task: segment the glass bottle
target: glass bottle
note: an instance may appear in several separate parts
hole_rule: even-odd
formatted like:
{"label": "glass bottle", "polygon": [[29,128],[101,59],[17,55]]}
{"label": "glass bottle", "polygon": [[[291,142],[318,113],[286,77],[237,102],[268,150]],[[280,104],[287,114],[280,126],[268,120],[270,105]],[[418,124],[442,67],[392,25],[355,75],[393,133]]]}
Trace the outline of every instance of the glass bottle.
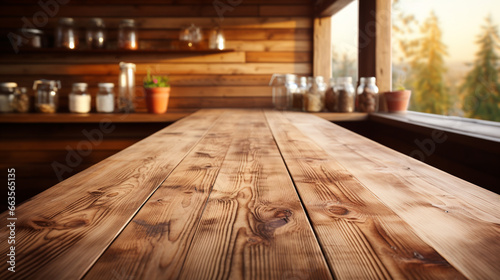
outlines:
{"label": "glass bottle", "polygon": [[106,37],[105,27],[104,22],[101,18],[93,18],[91,19],[90,19],[86,34],[87,47],[90,49],[103,49],[105,45]]}
{"label": "glass bottle", "polygon": [[272,86],[272,101],[274,109],[279,110],[286,110],[287,106],[287,89],[285,84],[286,82],[286,76],[282,74],[273,74],[269,85]]}
{"label": "glass bottle", "polygon": [[137,50],[138,48],[138,41],[137,30],[135,25],[135,21],[132,19],[122,19],[119,25],[118,38],[118,47],[119,49],[128,50]]}
{"label": "glass bottle", "polygon": [[0,83],[0,113],[8,113],[13,111],[13,107],[14,95],[17,87],[17,83],[9,82],[5,82],[7,83]]}
{"label": "glass bottle", "polygon": [[209,39],[209,49],[213,49],[224,50],[225,48],[225,39],[224,34],[220,28],[218,26],[211,31]]}
{"label": "glass bottle", "polygon": [[74,83],[72,86],[72,91],[69,95],[69,108],[70,112],[75,113],[86,113],[90,112],[91,106],[91,97],[87,91],[87,87],[88,87],[87,83]]}
{"label": "glass bottle", "polygon": [[98,84],[99,90],[96,99],[96,104],[97,112],[102,113],[113,113],[114,111],[114,91],[113,93],[114,84],[112,83],[100,83]]}
{"label": "glass bottle", "polygon": [[130,63],[120,62],[119,66],[120,66],[119,84],[118,107],[118,111],[127,113],[135,111],[134,103],[135,95],[135,78],[136,64]]}
{"label": "glass bottle", "polygon": [[29,111],[30,107],[30,101],[29,97],[27,93],[27,89],[24,87],[18,87],[15,92],[14,95],[14,99],[12,105],[15,112],[21,113],[25,113]]}
{"label": "glass bottle", "polygon": [[330,85],[325,93],[325,109],[331,112],[337,112],[338,110],[338,96],[336,91],[335,90],[335,78],[331,77],[333,78],[330,78]]}
{"label": "glass bottle", "polygon": [[43,80],[38,80],[34,81],[33,89],[36,91],[36,104],[35,102],[36,111],[42,113],[55,113],[58,108],[58,91],[61,87],[60,81],[52,80],[47,80],[41,79]]}
{"label": "glass bottle", "polygon": [[74,27],[74,18],[60,18],[56,30],[56,40],[55,45],[57,48],[76,49],[78,46],[78,35]]}
{"label": "glass bottle", "polygon": [[360,80],[360,84],[357,90],[356,107],[357,111],[370,113],[371,112],[378,112],[379,100],[378,88],[376,85],[376,77],[362,77]]}
{"label": "glass bottle", "polygon": [[338,96],[338,112],[354,112],[355,102],[355,90],[352,84],[352,77],[339,77],[337,80],[337,84],[335,88],[336,95]]}

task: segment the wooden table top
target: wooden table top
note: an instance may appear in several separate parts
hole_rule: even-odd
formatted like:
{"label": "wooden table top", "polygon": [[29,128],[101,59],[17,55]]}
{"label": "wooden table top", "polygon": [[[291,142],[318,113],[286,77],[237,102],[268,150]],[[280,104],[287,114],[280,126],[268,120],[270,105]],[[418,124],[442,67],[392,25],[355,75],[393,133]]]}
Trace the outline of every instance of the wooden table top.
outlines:
{"label": "wooden table top", "polygon": [[0,279],[333,279],[500,279],[500,196],[385,147],[316,116],[303,113],[256,110],[215,109],[198,111],[95,165],[58,184],[16,208],[14,213],[4,212],[1,216],[2,221],[15,222],[15,273],[7,270],[6,255],[12,245],[6,242],[11,231],[4,225],[1,230],[2,269]]}

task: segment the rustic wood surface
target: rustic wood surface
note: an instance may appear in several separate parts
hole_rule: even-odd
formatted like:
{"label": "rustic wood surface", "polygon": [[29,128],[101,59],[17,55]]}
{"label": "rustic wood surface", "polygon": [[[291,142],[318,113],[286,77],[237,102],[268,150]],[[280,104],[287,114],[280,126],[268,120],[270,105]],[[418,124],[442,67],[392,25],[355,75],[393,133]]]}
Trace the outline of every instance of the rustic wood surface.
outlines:
{"label": "rustic wood surface", "polygon": [[[305,0],[256,0],[234,1],[215,0],[162,1],[158,0],[92,1],[75,0],[58,2],[56,16],[42,17],[46,14],[37,1],[10,1],[3,1],[0,16],[0,81],[17,82],[20,86],[32,89],[34,79],[60,79],[62,86],[60,93],[60,112],[68,112],[68,98],[72,83],[87,82],[91,88],[90,93],[96,95],[97,83],[106,82],[118,83],[118,63],[122,61],[139,64],[135,84],[141,85],[147,68],[151,68],[154,73],[171,76],[173,88],[169,108],[189,109],[210,108],[272,108],[271,90],[268,85],[273,73],[291,73],[307,76],[312,76],[313,32],[313,13],[315,1]],[[220,24],[226,39],[226,48],[235,51],[221,53],[193,52],[175,53],[184,48],[179,41],[180,29],[192,23],[202,28],[203,38],[198,49],[207,48],[211,29]],[[23,19],[43,31],[47,40],[48,50],[40,49],[16,53],[7,35],[22,28],[25,23]],[[79,50],[58,52],[53,49],[55,29],[60,17],[73,17],[80,40]],[[138,28],[138,41],[139,51],[116,51],[117,45],[118,24],[122,18],[135,18]],[[106,25],[107,45],[105,51],[87,50],[84,38],[89,19],[93,17],[101,17]],[[137,98],[138,107],[145,108],[145,99]],[[171,50],[175,52],[155,52],[159,50]],[[237,86],[234,88],[222,88],[226,86]],[[142,97],[142,88],[137,96]],[[35,96],[29,89],[28,94]],[[263,92],[261,87],[267,87]]]}
{"label": "rustic wood surface", "polygon": [[[17,222],[16,273],[7,272],[7,263],[2,264],[1,279],[346,279],[496,279],[500,273],[500,196],[412,159],[311,114],[262,110],[211,109],[195,113],[49,189],[16,209]],[[9,231],[3,226],[0,236],[4,241]],[[0,217],[4,222],[9,214],[5,212]],[[3,241],[1,249],[7,252],[7,244]]]}

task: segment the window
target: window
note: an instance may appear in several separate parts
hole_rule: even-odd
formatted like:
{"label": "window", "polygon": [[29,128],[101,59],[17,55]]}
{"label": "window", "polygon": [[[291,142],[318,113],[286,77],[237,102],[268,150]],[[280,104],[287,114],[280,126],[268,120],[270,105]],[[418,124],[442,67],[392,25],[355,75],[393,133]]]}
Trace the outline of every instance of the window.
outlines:
{"label": "window", "polygon": [[500,121],[500,35],[499,31],[500,21],[500,1],[496,0],[459,1],[453,0],[423,0],[419,1],[409,0],[394,0],[392,6],[393,40],[393,58],[392,73],[393,89],[404,87],[413,91],[409,110],[445,115],[459,116],[487,120]]}
{"label": "window", "polygon": [[332,77],[352,77],[355,84],[358,79],[358,5],[358,0],[355,0],[341,10],[332,17],[332,68]]}

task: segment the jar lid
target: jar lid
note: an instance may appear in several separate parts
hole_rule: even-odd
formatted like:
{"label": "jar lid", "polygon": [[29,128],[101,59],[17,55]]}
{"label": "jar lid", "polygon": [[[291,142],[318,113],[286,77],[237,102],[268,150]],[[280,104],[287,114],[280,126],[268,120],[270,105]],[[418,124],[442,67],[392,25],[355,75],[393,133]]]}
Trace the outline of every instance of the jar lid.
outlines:
{"label": "jar lid", "polygon": [[104,27],[104,22],[102,18],[91,18],[90,20],[90,24],[98,27]]}
{"label": "jar lid", "polygon": [[47,85],[51,87],[54,87],[61,88],[61,84],[59,80],[50,80],[43,79],[39,80],[35,80],[33,85],[33,89],[36,89],[36,87],[38,84]]}
{"label": "jar lid", "polygon": [[19,32],[30,34],[39,35],[43,35],[43,31],[39,29],[29,28],[22,28],[18,30],[21,31]]}
{"label": "jar lid", "polygon": [[120,62],[119,64],[120,68],[133,68],[134,70],[136,69],[136,65],[133,63]]}
{"label": "jar lid", "polygon": [[17,83],[13,82],[3,82],[5,83],[0,83],[0,88],[5,89],[12,89],[17,87]]}
{"label": "jar lid", "polygon": [[98,87],[107,88],[114,88],[114,83],[98,83]]}
{"label": "jar lid", "polygon": [[135,20],[133,19],[123,19],[120,21],[120,25],[133,26],[135,25]]}
{"label": "jar lid", "polygon": [[74,23],[74,19],[69,17],[64,17],[59,19],[59,24],[73,25]]}
{"label": "jar lid", "polygon": [[78,90],[85,91],[87,89],[88,85],[87,83],[73,83],[72,86],[73,90]]}

